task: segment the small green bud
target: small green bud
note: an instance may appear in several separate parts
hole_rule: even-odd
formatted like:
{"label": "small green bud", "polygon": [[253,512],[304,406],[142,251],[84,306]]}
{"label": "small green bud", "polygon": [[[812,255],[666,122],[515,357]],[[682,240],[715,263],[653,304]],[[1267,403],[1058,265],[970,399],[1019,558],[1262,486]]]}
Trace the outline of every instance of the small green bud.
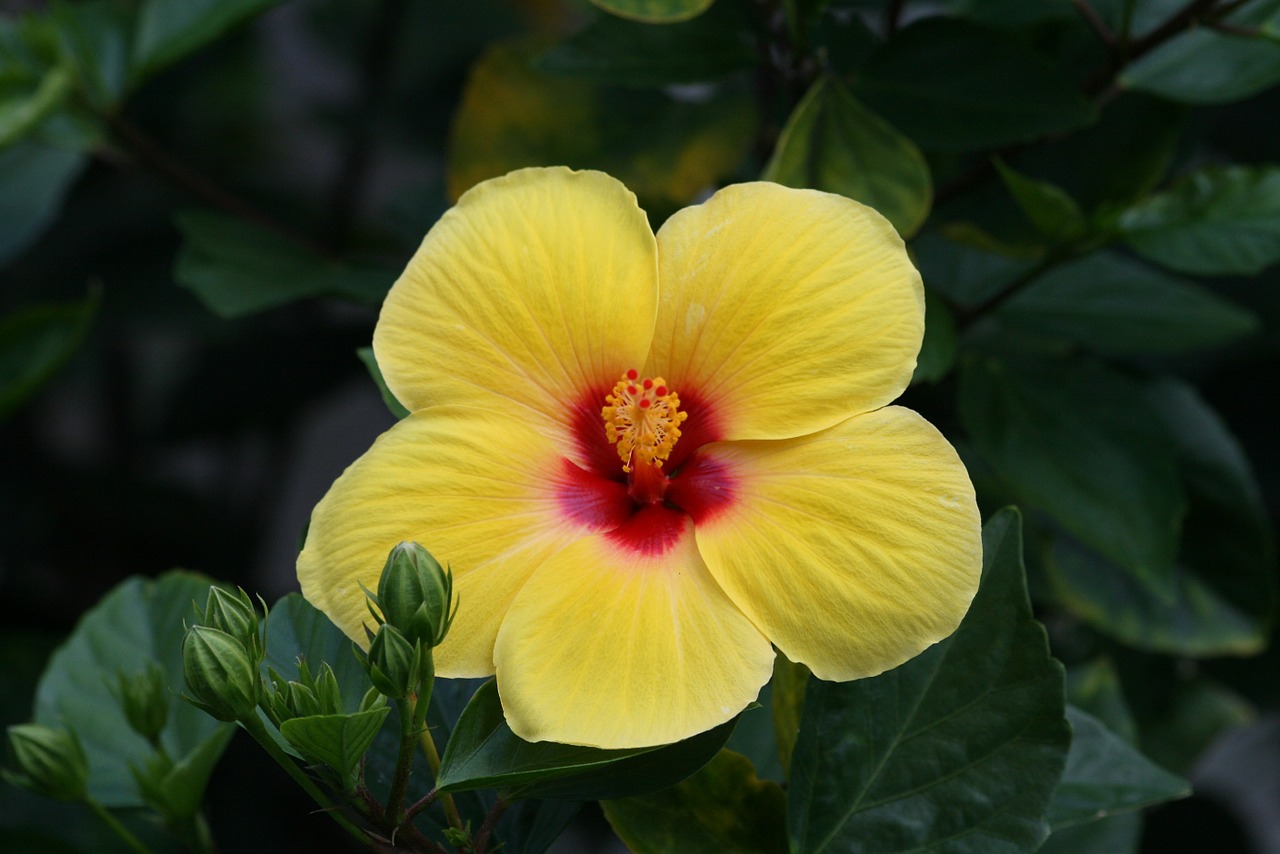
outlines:
{"label": "small green bud", "polygon": [[403,699],[416,689],[417,673],[421,655],[420,648],[414,646],[393,625],[387,624],[380,627],[373,640],[368,653],[367,664],[370,678],[376,688],[387,697],[394,699]]}
{"label": "small green bud", "polygon": [[188,629],[182,648],[185,682],[191,695],[188,699],[214,717],[224,721],[244,720],[255,713],[261,694],[260,680],[257,667],[242,643],[226,632],[206,626],[197,625]]}
{"label": "small green bud", "polygon": [[169,710],[169,689],[163,672],[157,664],[150,662],[145,670],[130,676],[118,672],[118,685],[115,692],[131,728],[152,743],[156,743],[166,724]]}
{"label": "small green bud", "polygon": [[211,586],[203,613],[198,614],[202,625],[225,632],[240,642],[256,662],[261,662],[265,652],[259,629],[260,623],[257,611],[248,595],[241,588],[234,594],[220,587]]}
{"label": "small green bud", "polygon": [[4,777],[10,782],[55,799],[77,801],[85,798],[88,776],[87,760],[78,739],[73,733],[32,723],[9,726],[7,730],[8,740],[16,768],[13,772],[5,772]]}
{"label": "small green bud", "polygon": [[443,641],[452,621],[452,577],[420,544],[403,541],[391,550],[378,585],[377,603],[386,622],[399,630],[410,643],[437,646]]}

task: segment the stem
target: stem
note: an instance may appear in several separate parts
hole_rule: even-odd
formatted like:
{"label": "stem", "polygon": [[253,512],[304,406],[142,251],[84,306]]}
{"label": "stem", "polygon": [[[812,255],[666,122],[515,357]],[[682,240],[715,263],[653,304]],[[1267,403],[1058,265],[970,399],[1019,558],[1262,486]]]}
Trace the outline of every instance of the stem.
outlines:
{"label": "stem", "polygon": [[[450,826],[461,830],[464,825],[452,795],[448,793],[439,794],[438,789],[433,789],[428,795],[437,797],[440,801]],[[425,754],[433,775],[433,779],[438,778],[440,763],[439,753],[429,729],[423,731],[422,741]]]}
{"label": "stem", "polygon": [[131,849],[139,854],[152,854],[151,849],[140,840],[96,800],[86,797],[84,803]]}
{"label": "stem", "polygon": [[475,838],[474,845],[475,854],[484,854],[490,836],[499,819],[508,807],[508,802],[499,797],[487,814]]}
{"label": "stem", "polygon": [[404,819],[406,813],[404,803],[414,755],[416,730],[414,724],[418,717],[418,703],[403,699],[395,700],[401,724],[401,739],[392,784],[387,802],[387,822],[389,827],[397,827]]}
{"label": "stem", "polygon": [[370,844],[368,835],[343,815],[324,793],[295,763],[280,747],[266,730],[260,718],[255,714],[239,722],[268,753],[321,808],[327,814],[354,838],[366,846]]}
{"label": "stem", "polygon": [[1101,41],[1114,51],[1117,47],[1118,43],[1117,38],[1090,3],[1086,0],[1072,0],[1073,4],[1082,16],[1099,37]]}
{"label": "stem", "polygon": [[136,161],[200,200],[209,206],[267,229],[278,235],[320,254],[326,254],[323,249],[312,240],[230,192],[169,152],[147,133],[119,113],[99,116],[114,136]]}

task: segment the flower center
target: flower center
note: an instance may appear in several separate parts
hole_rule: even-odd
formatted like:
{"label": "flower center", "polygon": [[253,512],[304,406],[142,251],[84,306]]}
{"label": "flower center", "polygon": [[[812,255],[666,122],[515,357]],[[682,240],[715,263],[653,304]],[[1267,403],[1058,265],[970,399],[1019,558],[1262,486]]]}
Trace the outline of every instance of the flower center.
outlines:
{"label": "flower center", "polygon": [[679,395],[669,389],[661,377],[639,379],[638,372],[633,369],[627,371],[606,398],[606,404],[601,411],[608,441],[615,444],[625,472],[630,473],[637,464],[648,463],[660,468],[669,456],[681,434],[680,425],[689,415],[679,410]]}

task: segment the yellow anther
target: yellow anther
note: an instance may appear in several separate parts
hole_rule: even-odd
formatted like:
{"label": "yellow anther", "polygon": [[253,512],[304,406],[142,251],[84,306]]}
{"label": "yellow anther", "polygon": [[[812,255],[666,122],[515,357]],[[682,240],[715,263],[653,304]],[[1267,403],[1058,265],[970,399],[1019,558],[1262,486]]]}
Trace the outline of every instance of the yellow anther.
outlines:
{"label": "yellow anther", "polygon": [[625,472],[631,472],[636,462],[649,463],[659,467],[666,461],[681,434],[680,425],[689,415],[679,410],[679,397],[661,377],[640,379],[636,370],[628,370],[606,398],[606,403],[601,412],[608,440],[615,444]]}

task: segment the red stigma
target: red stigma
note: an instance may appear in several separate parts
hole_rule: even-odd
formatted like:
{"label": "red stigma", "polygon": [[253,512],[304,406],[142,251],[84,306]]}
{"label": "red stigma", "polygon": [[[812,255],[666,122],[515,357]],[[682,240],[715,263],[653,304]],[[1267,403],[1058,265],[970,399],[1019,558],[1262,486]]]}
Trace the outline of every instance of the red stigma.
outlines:
{"label": "red stigma", "polygon": [[632,395],[637,394],[637,388],[633,385],[629,385],[627,388],[627,392]]}
{"label": "red stigma", "polygon": [[639,406],[642,408],[649,408],[651,404],[648,399],[643,399],[639,401]]}
{"label": "red stigma", "polygon": [[626,373],[627,378],[630,380],[634,380],[638,378],[638,371],[634,369],[629,369]]}
{"label": "red stigma", "polygon": [[667,386],[658,386],[655,390],[655,394],[658,396],[665,396],[668,392]]}
{"label": "red stigma", "polygon": [[645,379],[643,383],[643,387],[647,390],[651,389],[653,385],[652,379]]}

